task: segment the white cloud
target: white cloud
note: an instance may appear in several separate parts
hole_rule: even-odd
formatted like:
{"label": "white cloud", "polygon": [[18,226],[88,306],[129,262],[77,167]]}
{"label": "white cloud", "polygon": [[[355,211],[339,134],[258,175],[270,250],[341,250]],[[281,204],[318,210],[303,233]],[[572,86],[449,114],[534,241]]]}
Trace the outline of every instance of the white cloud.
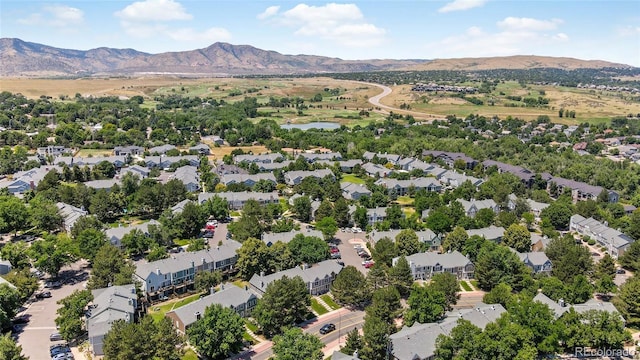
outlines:
{"label": "white cloud", "polygon": [[223,28],[213,27],[206,29],[200,30],[189,27],[181,27],[179,28],[171,27],[167,24],[173,21],[188,20],[192,20],[193,16],[178,2],[173,0],[145,0],[133,3],[114,13],[114,16],[120,18],[120,24],[127,35],[138,38],[149,38],[154,37],[165,38],[181,42],[187,42],[198,43],[202,45],[209,44],[216,41],[228,41],[231,37],[231,33],[227,30]]}
{"label": "white cloud", "polygon": [[551,32],[558,28],[562,21],[558,19],[546,20],[508,17],[496,23],[498,31],[492,32],[476,26],[469,27],[464,33],[450,36],[436,42],[427,45],[428,49],[433,52],[436,57],[456,57],[501,56],[535,53],[539,48],[546,48],[569,41],[569,36],[562,32]]}
{"label": "white cloud", "polygon": [[461,11],[468,10],[474,8],[483,6],[488,0],[455,0],[452,2],[447,4],[439,9],[438,12],[445,13],[455,11]]}
{"label": "white cloud", "polygon": [[271,6],[267,8],[266,7],[265,11],[258,15],[257,14],[257,18],[263,20],[273,16],[277,14],[280,8],[280,6]]}
{"label": "white cloud", "polygon": [[524,18],[508,17],[503,20],[498,22],[497,25],[501,28],[508,30],[520,30],[543,31],[552,30],[556,29],[558,25],[562,24],[563,21],[560,19],[544,20],[540,20],[531,18]]}
{"label": "white cloud", "polygon": [[368,47],[378,45],[384,41],[385,30],[367,21],[358,6],[354,4],[343,4],[331,3],[321,6],[314,6],[301,3],[290,9],[281,13],[274,13],[274,24],[295,28],[294,34],[299,36],[316,37],[334,42],[343,46],[356,47]]}
{"label": "white cloud", "polygon": [[191,14],[187,13],[183,6],[178,2],[171,0],[145,0],[143,1],[135,2],[114,13],[114,15],[125,21],[136,22],[161,21],[184,20],[190,20],[194,17]]}
{"label": "white cloud", "polygon": [[41,12],[34,13],[25,18],[16,20],[20,23],[27,25],[42,25],[62,28],[79,25],[84,22],[84,12],[80,9],[64,5],[52,4],[54,5],[47,5],[43,7]]}

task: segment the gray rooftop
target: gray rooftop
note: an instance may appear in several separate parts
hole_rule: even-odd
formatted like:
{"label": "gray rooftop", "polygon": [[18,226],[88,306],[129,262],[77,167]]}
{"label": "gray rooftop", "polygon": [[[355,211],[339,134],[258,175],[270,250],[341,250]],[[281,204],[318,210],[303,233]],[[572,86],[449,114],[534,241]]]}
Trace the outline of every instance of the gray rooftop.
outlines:
{"label": "gray rooftop", "polygon": [[204,315],[206,308],[213,305],[218,304],[225,308],[233,307],[234,308],[244,304],[257,297],[254,293],[245,288],[241,288],[232,284],[222,284],[220,290],[214,293],[201,298],[184,306],[178,308],[172,311],[183,323],[185,328],[197,321],[196,320],[196,313]]}
{"label": "gray rooftop", "polygon": [[286,276],[291,279],[299,275],[305,283],[312,283],[318,280],[323,279],[331,275],[332,273],[337,274],[342,270],[342,265],[338,264],[335,260],[326,260],[310,266],[304,269],[300,266],[278,272],[268,275],[262,276],[258,274],[254,274],[250,280],[250,284],[263,293],[271,282],[282,278]]}
{"label": "gray rooftop", "polygon": [[[386,236],[394,242],[398,234],[404,230],[396,229],[395,230],[381,231],[372,231],[369,235],[372,240],[375,243]],[[418,231],[413,231],[418,237],[419,242],[429,242],[436,238],[437,236],[433,231],[429,229]]]}
{"label": "gray rooftop", "polygon": [[466,231],[469,237],[476,235],[484,238],[488,240],[494,240],[501,239],[504,235],[505,229],[502,227],[497,227],[492,225],[486,228],[476,229],[471,229]]}
{"label": "gray rooftop", "polygon": [[[471,263],[471,261],[457,250],[452,252],[439,254],[434,252],[417,253],[406,257],[406,259],[410,264],[414,264],[416,266],[428,266],[433,267],[437,265],[447,268],[464,267]],[[394,264],[399,257],[393,259]]]}
{"label": "gray rooftop", "polygon": [[296,235],[301,234],[307,237],[316,237],[324,240],[323,233],[317,230],[312,230],[308,229],[306,230],[295,230],[287,232],[275,233],[262,233],[262,240],[268,245],[274,244],[279,241],[285,243],[289,243]]}
{"label": "gray rooftop", "polygon": [[274,191],[275,192],[266,193],[247,191],[242,192],[231,192],[209,193],[202,193],[198,194],[198,203],[202,204],[210,198],[217,196],[221,198],[225,199],[229,202],[239,201],[244,202],[250,199],[253,199],[259,201],[269,201],[279,198],[278,192]]}
{"label": "gray rooftop", "polygon": [[236,252],[242,245],[234,240],[225,240],[222,245],[194,252],[185,252],[174,254],[172,257],[152,262],[142,262],[137,264],[136,273],[140,278],[145,279],[151,273],[159,271],[163,274],[171,274],[192,267],[192,262],[194,266],[202,265],[203,260],[209,263],[213,263],[224,260],[233,258],[237,255]]}
{"label": "gray rooftop", "polygon": [[400,360],[428,359],[434,356],[436,347],[436,339],[440,334],[449,335],[452,329],[457,325],[458,319],[468,320],[474,325],[482,329],[488,324],[497,320],[506,310],[500,304],[490,305],[480,303],[473,309],[463,309],[448,313],[444,320],[438,323],[428,323],[424,324],[416,323],[410,327],[405,327],[398,332],[389,336],[392,346],[392,350],[393,358]]}

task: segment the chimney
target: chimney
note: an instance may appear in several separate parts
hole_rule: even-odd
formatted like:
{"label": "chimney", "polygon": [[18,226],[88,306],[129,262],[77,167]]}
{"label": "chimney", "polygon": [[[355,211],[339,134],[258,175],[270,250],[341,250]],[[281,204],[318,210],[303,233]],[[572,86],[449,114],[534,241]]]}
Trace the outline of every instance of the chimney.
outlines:
{"label": "chimney", "polygon": [[196,318],[196,320],[200,320],[201,318],[201,313],[197,311],[194,313],[194,314]]}
{"label": "chimney", "polygon": [[156,274],[158,275],[162,274],[160,272],[160,269],[158,268],[156,268]]}
{"label": "chimney", "polygon": [[261,271],[260,273],[260,277],[264,277],[265,275],[264,271]]}
{"label": "chimney", "polygon": [[220,286],[220,289],[223,290],[225,289],[225,286],[223,282]]}
{"label": "chimney", "polygon": [[566,303],[565,303],[564,299],[560,299],[559,298],[558,303],[560,306],[561,307],[566,307]]}
{"label": "chimney", "polygon": [[215,287],[211,286],[213,287],[210,287],[210,294],[214,294],[215,292]]}

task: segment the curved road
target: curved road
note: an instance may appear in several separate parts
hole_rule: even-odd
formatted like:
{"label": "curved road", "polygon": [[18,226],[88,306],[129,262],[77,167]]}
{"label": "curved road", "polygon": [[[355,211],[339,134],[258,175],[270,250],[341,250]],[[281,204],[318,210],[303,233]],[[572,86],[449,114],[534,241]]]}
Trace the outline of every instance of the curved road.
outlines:
{"label": "curved road", "polygon": [[[443,119],[446,117],[443,115],[431,114],[401,109],[386,105],[381,103],[380,100],[385,97],[392,93],[393,90],[387,86],[375,83],[362,82],[358,81],[354,81],[354,82],[366,85],[378,87],[382,90],[382,93],[369,98],[368,101],[375,107],[389,111],[392,111],[396,113],[412,115],[416,118],[426,119],[427,120],[432,121],[436,119]],[[384,113],[384,111],[380,111]]]}

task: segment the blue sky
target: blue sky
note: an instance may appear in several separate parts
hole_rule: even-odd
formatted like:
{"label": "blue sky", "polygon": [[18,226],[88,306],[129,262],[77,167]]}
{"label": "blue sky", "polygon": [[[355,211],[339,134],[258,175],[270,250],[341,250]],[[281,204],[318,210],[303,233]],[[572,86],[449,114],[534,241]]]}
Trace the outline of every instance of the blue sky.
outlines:
{"label": "blue sky", "polygon": [[110,0],[48,1],[2,0],[0,4],[0,37],[13,37],[58,47],[84,50],[99,47],[131,48],[152,53],[188,50],[206,47],[217,41],[250,45],[287,54],[311,54],[353,59],[387,58],[402,59],[422,59],[516,55],[544,55],[606,60],[640,67],[640,1],[552,0],[522,1],[470,0],[433,1],[425,0],[371,0],[340,2],[246,0],[150,0],[130,1]]}

